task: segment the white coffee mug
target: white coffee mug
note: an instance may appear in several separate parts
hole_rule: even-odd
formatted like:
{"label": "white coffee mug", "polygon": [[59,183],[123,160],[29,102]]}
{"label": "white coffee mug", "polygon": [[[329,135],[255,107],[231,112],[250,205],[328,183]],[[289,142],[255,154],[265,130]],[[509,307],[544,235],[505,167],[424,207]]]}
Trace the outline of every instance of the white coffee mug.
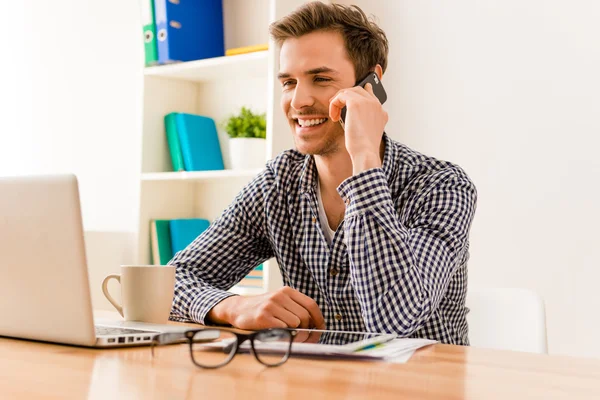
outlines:
{"label": "white coffee mug", "polygon": [[[167,323],[173,301],[175,280],[175,266],[146,265],[121,265],[121,274],[110,274],[103,280],[102,287],[103,292],[108,300],[127,321],[137,321],[162,324]],[[122,305],[117,303],[108,291],[108,283],[112,278],[120,282]]]}

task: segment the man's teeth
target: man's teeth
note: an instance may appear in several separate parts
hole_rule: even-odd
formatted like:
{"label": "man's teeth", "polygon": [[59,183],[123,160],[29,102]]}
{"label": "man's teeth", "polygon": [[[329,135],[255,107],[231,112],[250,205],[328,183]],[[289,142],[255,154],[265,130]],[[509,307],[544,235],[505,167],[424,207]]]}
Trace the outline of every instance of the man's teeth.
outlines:
{"label": "man's teeth", "polygon": [[298,124],[302,127],[308,127],[321,124],[327,120],[327,118],[324,118],[320,119],[314,119],[306,120],[298,119]]}

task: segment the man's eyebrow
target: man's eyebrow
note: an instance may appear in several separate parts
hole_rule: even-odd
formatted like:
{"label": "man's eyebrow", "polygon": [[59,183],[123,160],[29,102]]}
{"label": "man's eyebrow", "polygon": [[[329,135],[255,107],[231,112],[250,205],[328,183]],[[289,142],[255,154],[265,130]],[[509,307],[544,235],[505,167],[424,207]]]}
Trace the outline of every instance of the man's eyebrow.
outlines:
{"label": "man's eyebrow", "polygon": [[322,73],[339,74],[337,73],[339,72],[331,68],[324,66],[316,68],[306,71],[305,72],[306,75],[313,75],[317,74]]}
{"label": "man's eyebrow", "polygon": [[[303,73],[306,75],[313,75],[323,73],[328,73],[336,75],[340,73],[339,72],[331,68],[324,66],[320,67],[319,67],[308,70]],[[289,73],[280,73],[277,75],[277,79],[281,79],[288,78],[291,76]]]}

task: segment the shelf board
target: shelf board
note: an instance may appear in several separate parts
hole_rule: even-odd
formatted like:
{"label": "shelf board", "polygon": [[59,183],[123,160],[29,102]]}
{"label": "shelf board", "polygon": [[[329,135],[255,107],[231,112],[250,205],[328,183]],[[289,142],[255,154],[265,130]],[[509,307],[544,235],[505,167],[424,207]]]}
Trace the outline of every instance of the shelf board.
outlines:
{"label": "shelf board", "polygon": [[196,82],[201,82],[218,80],[235,79],[258,77],[266,77],[268,69],[268,50],[238,55],[218,57],[186,62],[144,68],[144,76],[154,76]]}
{"label": "shelf board", "polygon": [[206,171],[167,172],[149,173],[142,173],[142,181],[199,181],[214,180],[230,178],[252,178],[259,174],[263,169],[252,169],[250,170],[228,170]]}

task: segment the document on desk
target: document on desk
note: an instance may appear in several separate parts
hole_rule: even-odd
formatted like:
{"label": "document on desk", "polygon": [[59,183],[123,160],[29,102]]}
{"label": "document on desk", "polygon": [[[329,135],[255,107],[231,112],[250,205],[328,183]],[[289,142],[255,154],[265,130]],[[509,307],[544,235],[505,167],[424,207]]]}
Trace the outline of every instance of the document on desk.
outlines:
{"label": "document on desk", "polygon": [[369,356],[381,357],[382,360],[392,363],[404,363],[408,361],[417,349],[430,345],[438,342],[434,340],[411,338],[399,338],[386,343],[384,345],[372,349],[362,350],[362,352],[371,355]]}
{"label": "document on desk", "polygon": [[380,360],[393,363],[406,363],[414,353],[418,349],[438,342],[434,340],[406,338],[398,338],[389,341],[360,349],[353,350],[346,345],[330,345],[303,343],[294,343],[292,347],[292,355],[317,356],[325,358],[350,358],[366,360],[370,359],[375,360]]}
{"label": "document on desk", "polygon": [[[406,363],[417,349],[436,343],[438,342],[433,340],[410,338],[398,338],[392,334],[381,334],[350,332],[328,331],[318,331],[318,338],[317,342],[293,342],[291,356],[325,359],[346,359],[379,360],[394,363]],[[283,351],[289,344],[278,342],[260,343],[254,342],[255,348],[259,351]],[[250,351],[250,343],[246,342],[240,346],[240,351]],[[311,336],[317,331],[311,330]]]}

